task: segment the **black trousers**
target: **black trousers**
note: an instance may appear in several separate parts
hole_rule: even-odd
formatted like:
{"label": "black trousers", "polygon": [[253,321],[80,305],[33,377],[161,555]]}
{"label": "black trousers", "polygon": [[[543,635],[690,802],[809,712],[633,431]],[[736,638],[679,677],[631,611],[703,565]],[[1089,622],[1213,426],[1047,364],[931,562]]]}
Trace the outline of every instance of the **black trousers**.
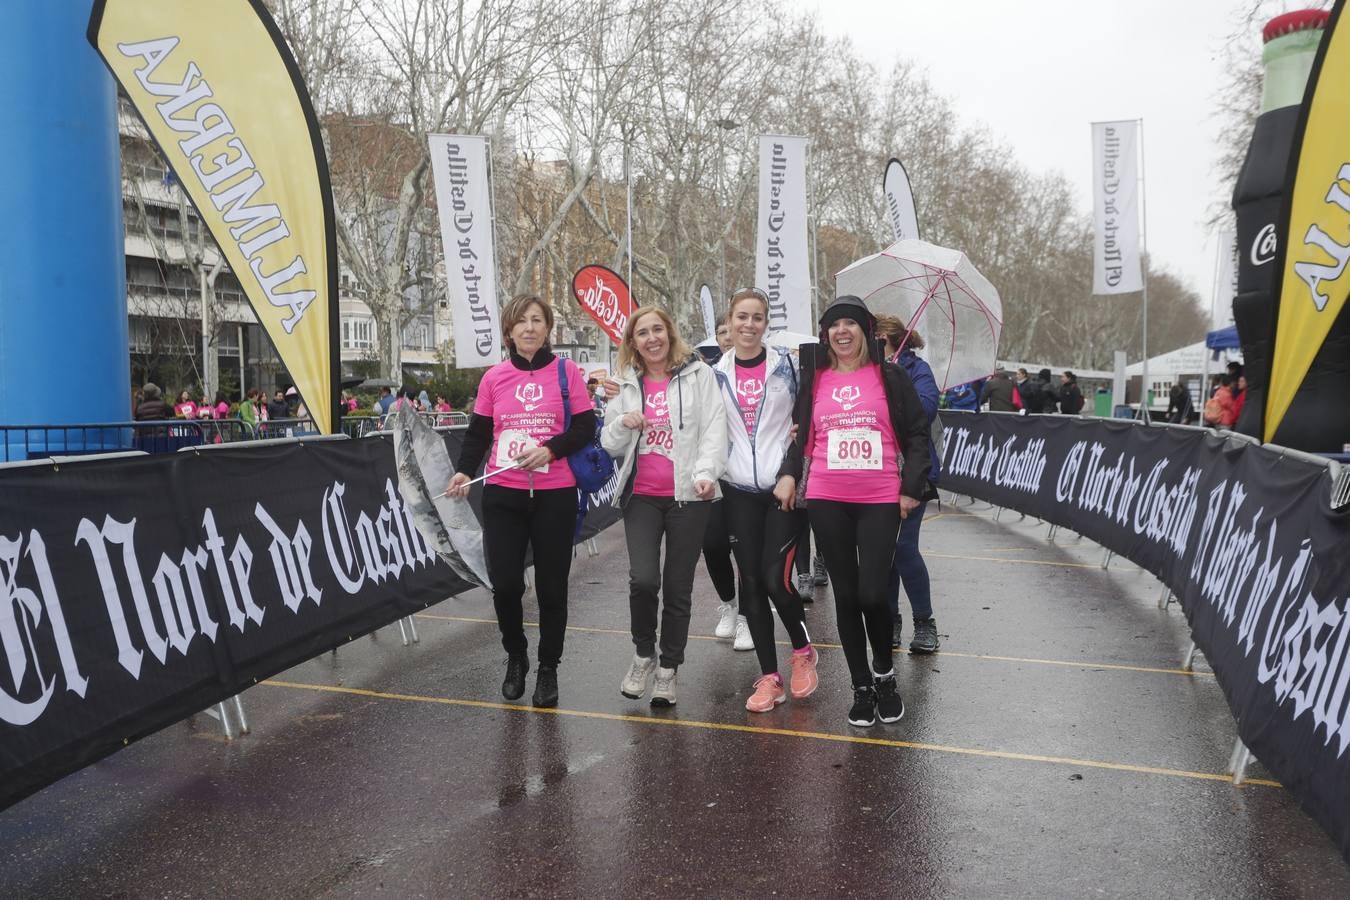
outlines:
{"label": "black trousers", "polygon": [[[638,655],[649,658],[656,653],[658,620],[660,625],[659,665],[675,669],[683,662],[689,627],[693,581],[711,503],[706,501],[677,502],[673,499],[633,495],[624,512],[625,533],[630,562],[630,617],[632,638]],[[664,566],[660,557],[663,537],[665,545]]]}
{"label": "black trousers", "polygon": [[[854,686],[872,684],[874,673],[886,673],[892,670],[891,630],[892,616],[888,596],[889,575],[901,519],[897,502],[875,504],[842,502],[813,499],[808,504],[811,527],[829,573],[836,607],[837,627]],[[870,643],[872,651],[872,667],[868,665],[867,650]]]}
{"label": "black trousers", "polygon": [[722,500],[712,501],[702,547],[703,558],[707,570],[721,601],[725,603],[734,603],[736,599],[736,577],[731,560],[732,552],[727,522],[726,503]]}
{"label": "black trousers", "polygon": [[482,512],[486,561],[493,588],[493,599],[503,646],[508,654],[527,654],[529,645],[524,633],[522,599],[525,588],[524,573],[527,546],[532,549],[536,592],[540,613],[539,665],[557,667],[561,657],[567,620],[568,581],[572,557],[572,537],[578,496],[575,487],[530,491],[487,484],[482,492]]}
{"label": "black trousers", "polygon": [[723,483],[724,500],[730,532],[733,537],[732,548],[742,575],[741,614],[745,615],[763,674],[779,672],[772,614],[769,605],[771,600],[796,650],[806,647],[810,641],[804,625],[803,602],[793,583],[793,567],[801,524],[806,517],[804,511],[785,512],[771,493],[746,492]]}

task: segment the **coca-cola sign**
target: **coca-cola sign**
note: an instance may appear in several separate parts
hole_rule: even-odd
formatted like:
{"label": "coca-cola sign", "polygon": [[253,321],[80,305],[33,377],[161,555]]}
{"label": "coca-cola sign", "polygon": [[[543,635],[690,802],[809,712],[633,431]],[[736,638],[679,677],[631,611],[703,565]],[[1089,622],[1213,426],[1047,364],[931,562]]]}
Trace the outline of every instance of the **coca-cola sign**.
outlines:
{"label": "coca-cola sign", "polygon": [[624,330],[633,306],[628,286],[618,274],[603,265],[588,265],[577,271],[572,280],[573,291],[578,303],[602,328],[616,346],[621,344]]}

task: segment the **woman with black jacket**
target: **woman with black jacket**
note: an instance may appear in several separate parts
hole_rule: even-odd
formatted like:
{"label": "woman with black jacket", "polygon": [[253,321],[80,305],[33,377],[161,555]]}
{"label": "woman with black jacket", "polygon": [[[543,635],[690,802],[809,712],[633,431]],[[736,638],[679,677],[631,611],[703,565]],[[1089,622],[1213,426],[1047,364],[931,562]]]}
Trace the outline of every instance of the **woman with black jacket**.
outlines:
{"label": "woman with black jacket", "polygon": [[[566,457],[583,448],[595,433],[596,419],[582,372],[572,361],[555,358],[548,343],[554,320],[552,308],[537,295],[523,295],[512,299],[502,310],[502,333],[510,356],[487,371],[481,381],[457,466],[448,488],[450,496],[463,497],[485,456],[491,473],[482,492],[482,507],[485,553],[502,643],[509,657],[501,694],[511,701],[522,696],[529,667],[523,621],[524,566],[527,546],[532,548],[540,622],[537,678],[532,702],[535,707],[555,707],[558,700],[557,674],[567,621],[568,582],[578,498],[576,483]],[[562,380],[566,379],[571,422],[565,432]]]}
{"label": "woman with black jacket", "polygon": [[886,587],[901,520],[936,494],[929,482],[928,424],[921,402],[908,375],[900,366],[883,361],[875,340],[875,318],[858,297],[841,296],[820,316],[820,342],[801,347],[801,384],[797,398],[798,436],[779,473],[794,476],[796,491],[785,506],[804,496],[813,532],[832,578],[838,630],[854,687],[854,701],[847,716],[850,724],[860,727],[899,720],[905,713],[892,666],[892,622]]}

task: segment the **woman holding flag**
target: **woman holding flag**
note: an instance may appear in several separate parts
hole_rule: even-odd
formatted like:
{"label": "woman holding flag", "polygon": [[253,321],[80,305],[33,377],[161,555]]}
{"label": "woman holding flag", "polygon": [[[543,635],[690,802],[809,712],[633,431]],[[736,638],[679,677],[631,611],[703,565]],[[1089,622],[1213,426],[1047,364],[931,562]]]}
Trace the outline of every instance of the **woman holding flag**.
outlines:
{"label": "woman holding flag", "polygon": [[765,293],[751,287],[732,295],[727,315],[732,345],[715,366],[730,439],[727,466],[723,482],[724,504],[734,552],[742,579],[741,612],[747,622],[762,672],[745,707],[752,712],[767,712],[786,700],[785,682],[779,670],[771,602],[792,642],[789,689],[796,700],[810,696],[817,688],[817,655],[805,628],[802,598],[793,583],[793,561],[805,512],[792,508],[795,480],[785,459],[790,444],[799,377],[797,363],[790,351],[763,344],[770,311]]}
{"label": "woman holding flag", "polygon": [[[482,496],[482,519],[486,560],[501,637],[509,659],[501,693],[509,701],[522,697],[529,666],[522,607],[526,548],[532,549],[540,617],[539,663],[532,705],[552,708],[558,701],[557,673],[567,621],[567,585],[572,556],[572,539],[578,499],[577,486],[566,457],[584,447],[595,433],[596,419],[581,370],[570,360],[555,357],[548,342],[555,320],[550,306],[537,294],[514,297],[501,311],[502,331],[509,357],[488,370],[481,380],[458,463],[447,492],[453,497],[466,497],[475,474],[486,456],[488,474]],[[565,433],[562,383],[565,378],[572,419]]]}
{"label": "woman holding flag", "polygon": [[[619,689],[625,697],[639,700],[650,688],[652,707],[675,706],[677,669],[683,662],[689,627],[694,573],[701,550],[711,503],[719,495],[718,480],[726,466],[726,422],[712,370],[682,340],[665,310],[645,305],[630,313],[618,354],[618,394],[607,404],[601,441],[606,451],[619,462],[618,484],[624,485],[616,502],[624,508],[625,533],[630,563],[630,622],[635,654]],[[665,540],[664,566],[660,549]]]}

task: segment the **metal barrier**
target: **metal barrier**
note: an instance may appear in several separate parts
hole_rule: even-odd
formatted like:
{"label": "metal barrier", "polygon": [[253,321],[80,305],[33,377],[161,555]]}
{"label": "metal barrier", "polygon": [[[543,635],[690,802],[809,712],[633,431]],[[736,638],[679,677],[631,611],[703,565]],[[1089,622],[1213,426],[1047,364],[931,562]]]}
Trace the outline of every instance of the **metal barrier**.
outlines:
{"label": "metal barrier", "polygon": [[[319,436],[318,428],[310,417],[261,421],[252,426],[240,419],[184,419],[60,425],[0,425],[0,462],[126,451],[139,451],[151,454],[172,453],[184,448],[253,441]],[[383,431],[391,422],[390,417],[350,416],[340,420],[341,433],[352,439]],[[418,413],[429,426],[440,428],[465,426],[470,418],[463,412],[437,413]]]}
{"label": "metal barrier", "polygon": [[236,419],[216,420],[166,420],[58,425],[0,425],[0,460],[7,462],[18,460],[94,454],[132,450],[154,454],[172,452],[184,447],[252,440],[256,436],[247,423]]}
{"label": "metal barrier", "polygon": [[310,417],[294,418],[274,419],[257,422],[254,428],[254,436],[259,439],[274,439],[319,434],[317,426]]}

